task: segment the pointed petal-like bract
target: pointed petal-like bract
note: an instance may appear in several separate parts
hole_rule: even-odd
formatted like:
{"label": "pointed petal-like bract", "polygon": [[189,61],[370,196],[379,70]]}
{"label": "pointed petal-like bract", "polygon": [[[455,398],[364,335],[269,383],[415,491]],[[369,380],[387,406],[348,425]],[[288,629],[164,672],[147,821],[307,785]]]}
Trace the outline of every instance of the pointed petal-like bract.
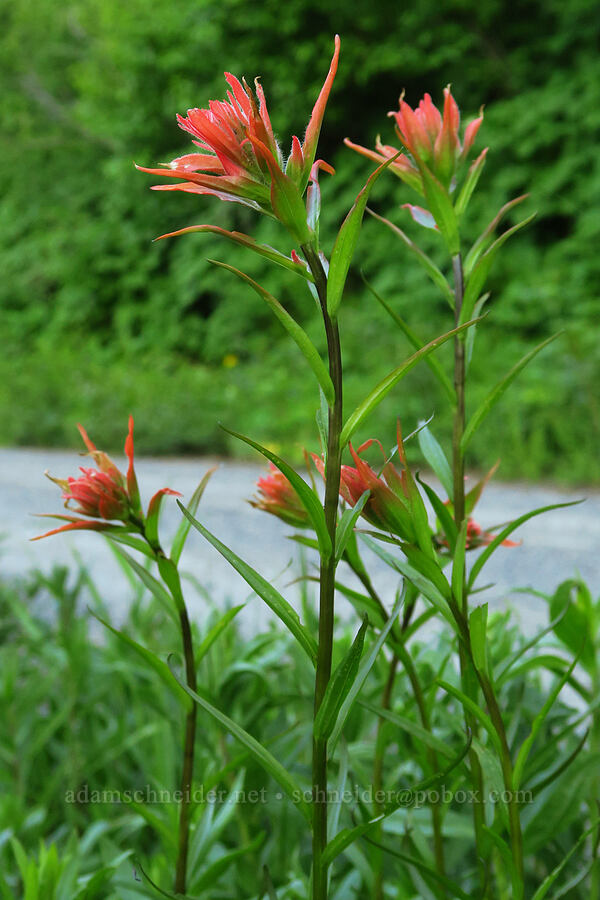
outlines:
{"label": "pointed petal-like bract", "polygon": [[299,188],[303,191],[306,186],[313,163],[315,159],[317,146],[325,110],[329,96],[337,71],[340,49],[340,36],[335,35],[334,52],[326,79],[315,104],[306,131],[302,148],[304,159],[304,168],[302,181]]}

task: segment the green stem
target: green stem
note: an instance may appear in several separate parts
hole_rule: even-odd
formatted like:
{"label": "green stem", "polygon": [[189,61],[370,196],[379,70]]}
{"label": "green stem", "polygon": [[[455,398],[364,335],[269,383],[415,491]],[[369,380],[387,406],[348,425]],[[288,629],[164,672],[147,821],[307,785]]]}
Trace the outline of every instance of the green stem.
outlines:
{"label": "green stem", "polygon": [[[337,321],[331,318],[327,309],[327,277],[316,249],[309,244],[301,247],[314,278],[323,317],[328,349],[329,372],[334,388],[334,404],[329,409],[328,436],[326,456],[324,509],[326,525],[332,548],[330,555],[321,555],[320,566],[319,628],[317,660],[315,682],[314,715],[318,712],[331,676],[334,618],[335,574],[336,568],[335,547],[341,465],[340,437],[342,426],[342,365],[340,341]],[[314,740],[312,772],[313,796],[313,900],[327,900],[328,890],[327,866],[322,860],[324,850],[327,844],[328,805],[327,801],[328,773],[327,742],[322,740]]]}
{"label": "green stem", "polygon": [[[174,892],[184,894],[186,890],[190,824],[192,787],[197,713],[197,706],[194,702],[186,715],[183,747],[182,770],[180,786],[181,799],[180,803],[178,837],[178,847],[175,871]],[[182,591],[178,570],[174,568],[176,584],[164,582],[168,590],[172,595],[178,608],[187,686],[196,693],[197,681],[193,642],[190,622]],[[160,562],[167,558],[159,543],[147,539],[143,529],[142,533],[153,550],[160,569]]]}
{"label": "green stem", "polygon": [[[456,397],[454,417],[452,450],[453,492],[453,502],[454,516],[457,529],[459,533],[465,517],[464,457],[462,452],[461,443],[465,427],[465,345],[459,334],[454,340],[454,386]],[[469,762],[474,795],[473,814],[477,863],[483,892],[488,879],[489,864],[483,862],[484,856],[482,850],[485,839],[484,831],[485,817],[483,801],[484,782],[482,769],[476,752],[472,747],[469,752]],[[459,657],[462,687],[464,693],[476,702],[477,698],[477,686],[472,665],[462,641],[459,641]],[[455,307],[455,326],[459,325],[464,293],[464,278],[461,253],[457,253],[452,259],[454,279]],[[478,732],[478,724],[476,718],[465,708],[465,726],[475,738]],[[468,594],[465,580],[463,584],[461,613],[466,623],[468,622]]]}
{"label": "green stem", "polygon": [[[383,740],[385,722],[381,717],[378,722],[376,740],[376,748],[373,775],[373,793],[375,801],[375,816],[379,815],[385,811],[385,805],[380,802],[380,793],[383,789],[383,768],[385,748]],[[394,652],[390,662],[388,674],[382,696],[381,705],[382,709],[390,709],[394,682],[399,659]],[[374,900],[384,900],[384,885],[383,856],[382,852],[378,851],[373,861],[375,870]],[[383,839],[383,828],[381,823],[378,827],[378,840]]]}
{"label": "green stem", "polygon": [[[411,685],[422,726],[426,730],[431,733],[431,724],[423,691],[416,668],[404,641],[403,633],[408,626],[414,605],[414,599],[409,601],[410,611],[405,615],[400,631],[394,626],[389,637],[390,642],[394,655],[393,659],[401,662]],[[436,803],[432,807],[432,824],[434,839],[434,852],[437,870],[441,875],[445,875],[445,865],[443,839],[440,807]],[[388,620],[388,614],[382,601],[375,589],[368,575],[355,569],[347,558],[346,560],[352,570],[359,579],[371,597],[378,605],[384,621]],[[439,771],[437,752],[429,746],[426,750],[427,759],[432,774]],[[378,737],[381,724],[378,728]]]}
{"label": "green stem", "polygon": [[[192,782],[193,776],[197,705],[194,702],[186,717],[181,785],[181,798],[178,841],[178,850],[174,889],[175,893],[186,893],[186,881],[190,823]],[[187,610],[184,606],[180,611],[180,623],[185,664],[187,685],[195,692],[197,688],[195,662],[191,629]]]}

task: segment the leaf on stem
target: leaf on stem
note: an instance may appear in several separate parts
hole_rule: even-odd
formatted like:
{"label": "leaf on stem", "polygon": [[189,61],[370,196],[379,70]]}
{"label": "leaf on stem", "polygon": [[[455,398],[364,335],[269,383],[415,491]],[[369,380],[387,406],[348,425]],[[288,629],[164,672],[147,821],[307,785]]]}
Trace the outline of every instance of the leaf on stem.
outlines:
{"label": "leaf on stem", "polygon": [[213,233],[249,249],[272,262],[297,274],[312,282],[313,277],[308,268],[267,245],[259,244],[251,237],[243,233],[229,231],[213,225],[201,224],[203,225],[190,226],[168,234],[161,235],[156,241],[166,238],[194,232],[207,233]]}
{"label": "leaf on stem", "polygon": [[228,610],[209,631],[200,645],[195,652],[196,666],[204,658],[214,643],[240,611],[244,608],[246,604],[241,604]]}
{"label": "leaf on stem", "polygon": [[461,450],[464,454],[472,438],[484,419],[502,396],[511,383],[528,363],[542,350],[560,336],[563,332],[558,332],[542,342],[525,355],[492,389],[471,417],[466,427],[461,440]]}
{"label": "leaf on stem", "polygon": [[366,490],[359,498],[355,505],[344,510],[337,527],[336,538],[336,547],[335,554],[337,563],[341,560],[355,525],[370,495],[370,490]]}
{"label": "leaf on stem", "polygon": [[365,636],[369,623],[366,615],[349,650],[344,656],[330,678],[322,701],[315,718],[313,732],[316,741],[328,740],[332,733],[339,715],[341,707],[349,693],[358,673],[360,661],[363,650]]}
{"label": "leaf on stem", "polygon": [[[191,526],[189,520],[184,517],[181,521],[172,543],[170,557],[174,564],[177,565],[179,561],[187,539]],[[214,466],[206,472],[199,484],[192,495],[187,507],[194,516],[209,480],[216,470],[218,466]]]}
{"label": "leaf on stem", "polygon": [[393,233],[397,235],[413,254],[424,269],[431,280],[441,291],[452,309],[454,309],[455,301],[454,293],[446,278],[441,271],[430,258],[422,251],[418,245],[414,242],[397,226],[389,220],[379,215],[367,207],[367,212],[374,218],[378,220],[388,227]]}
{"label": "leaf on stem", "polygon": [[282,788],[307,821],[311,823],[311,814],[308,805],[303,798],[303,793],[300,787],[293,777],[273,755],[259,742],[239,725],[193,690],[173,672],[174,676],[180,685],[199,706],[220,724],[247,749],[254,758],[262,767]]}
{"label": "leaf on stem", "polygon": [[530,519],[545,512],[577,505],[584,501],[570,501],[561,503],[553,504],[531,511],[519,517],[509,524],[498,534],[494,538],[488,546],[484,548],[473,565],[469,576],[468,587],[470,592],[479,574],[496,549],[500,546],[505,539],[519,527]]}
{"label": "leaf on stem", "polygon": [[498,225],[506,213],[529,197],[528,193],[511,200],[503,206],[475,242],[470,250],[466,255],[463,266],[465,277],[469,277],[468,276],[483,252],[487,249],[492,240],[493,234]]}
{"label": "leaf on stem", "polygon": [[432,340],[411,356],[384,378],[351,414],[344,425],[341,436],[341,445],[343,448],[352,435],[357,429],[397,383],[419,362],[451,338],[470,327],[481,319],[473,319]]}
{"label": "leaf on stem", "polygon": [[597,819],[589,828],[585,830],[575,844],[562,860],[548,876],[544,880],[542,884],[533,895],[532,900],[542,900],[547,894],[549,890],[572,857],[590,834],[599,826],[600,819]]}
{"label": "leaf on stem", "polygon": [[[178,618],[172,596],[169,593],[158,580],[151,575],[146,569],[124,550],[119,547],[113,547],[119,556],[137,576],[142,583],[153,595],[163,609],[174,621],[178,623]],[[109,535],[108,539],[112,542],[113,538]]]}
{"label": "leaf on stem", "polygon": [[387,160],[373,172],[360,192],[340,228],[332,251],[327,286],[327,310],[331,318],[335,319],[340,305],[350,265],[358,239],[365,210],[369,195],[375,183],[388,166],[400,156],[401,152]]}
{"label": "leaf on stem", "polygon": [[490,717],[469,697],[458,688],[443,680],[438,680],[438,684],[449,694],[459,701],[463,706],[467,710],[472,714],[488,733],[499,756],[501,757],[503,752],[501,742]]}
{"label": "leaf on stem", "polygon": [[228,264],[214,260],[208,260],[214,265],[232,272],[239,278],[249,284],[258,295],[264,300],[294,341],[304,356],[312,370],[330,406],[333,406],[335,394],[332,381],[325,365],[318,351],[304,330],[286,310],[277,299],[251,278],[240,270]]}
{"label": "leaf on stem", "polygon": [[[409,342],[417,351],[421,349],[425,343],[410,327],[405,321],[388,303],[367,280],[363,274],[362,279],[365,285],[398,326]],[[456,406],[456,395],[451,382],[437,358],[433,356],[428,356],[424,359],[434,375],[448,396],[452,406]]]}
{"label": "leaf on stem", "polygon": [[453,501],[453,477],[450,465],[439,443],[429,428],[425,425],[418,431],[418,438],[420,449],[428,463],[441,483],[449,499]]}
{"label": "leaf on stem", "polygon": [[279,618],[305,651],[314,666],[316,662],[316,643],[313,637],[302,624],[298,615],[294,609],[272,585],[224,544],[189,513],[180,501],[177,501],[183,513],[191,523],[222,555]]}
{"label": "leaf on stem", "polygon": [[393,609],[370,652],[362,663],[354,680],[340,708],[335,725],[330,738],[330,753],[334,750],[348,716],[353,705],[361,691],[370,672],[398,616],[406,595],[402,593],[398,598]]}

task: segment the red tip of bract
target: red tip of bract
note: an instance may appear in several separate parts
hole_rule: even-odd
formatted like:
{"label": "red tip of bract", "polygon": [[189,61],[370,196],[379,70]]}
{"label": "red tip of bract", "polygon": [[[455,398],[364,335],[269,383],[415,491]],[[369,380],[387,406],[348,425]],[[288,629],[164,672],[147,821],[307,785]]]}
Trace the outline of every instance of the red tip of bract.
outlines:
{"label": "red tip of bract", "polygon": [[82,425],[78,423],[77,427],[84,442],[89,452],[92,453],[97,451],[97,449],[93,442],[90,440],[85,429]]}
{"label": "red tip of bract", "polygon": [[128,469],[126,478],[127,482],[127,489],[132,509],[137,513],[141,512],[139,489],[134,467],[134,441],[133,437],[134,425],[134,420],[131,414],[128,421],[128,434],[125,443],[125,453],[128,459]]}
{"label": "red tip of bract", "polygon": [[75,530],[91,530],[100,531],[115,527],[108,523],[98,521],[76,520],[37,536],[30,539],[33,542],[60,533]]}
{"label": "red tip of bract", "polygon": [[334,44],[334,52],[328,74],[313,109],[306,131],[302,148],[304,159],[304,178],[307,179],[315,157],[317,145],[325,110],[333,83],[337,72],[340,50],[340,37],[336,34]]}

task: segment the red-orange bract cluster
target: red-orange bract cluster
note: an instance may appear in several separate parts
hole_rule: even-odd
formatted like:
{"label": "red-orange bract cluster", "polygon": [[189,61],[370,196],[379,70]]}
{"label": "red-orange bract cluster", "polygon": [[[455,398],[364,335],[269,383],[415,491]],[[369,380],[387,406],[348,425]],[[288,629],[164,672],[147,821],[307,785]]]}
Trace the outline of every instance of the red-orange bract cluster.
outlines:
{"label": "red-orange bract cluster", "polygon": [[269,469],[269,474],[260,478],[256,484],[259,496],[249,501],[252,506],[275,515],[286,523],[295,527],[304,527],[309,524],[308,516],[297,493],[287,478],[274,464],[270,462]]}
{"label": "red-orange bract cluster", "polygon": [[[460,124],[460,112],[448,86],[444,91],[444,105],[443,116],[433,103],[430,95],[426,94],[414,110],[400,97],[399,110],[388,114],[395,119],[397,134],[408,155],[402,154],[389,168],[412,188],[422,195],[426,192],[423,183],[423,175],[428,173],[434,175],[444,187],[449,188],[460,164],[467,158],[483,119],[482,113],[466,127],[462,144],[459,136]],[[375,150],[371,150],[346,139],[345,143],[354,150],[378,162],[382,162],[394,156],[399,152],[397,148],[382,144],[378,137]],[[485,156],[485,149],[479,158]]]}
{"label": "red-orange bract cluster", "polygon": [[[81,424],[78,428],[90,455],[98,468],[80,467],[81,476],[62,479],[47,476],[63,490],[64,507],[90,519],[84,519],[74,516],[48,514],[47,517],[61,520],[68,523],[32,539],[36,540],[58,533],[73,530],[90,530],[105,531],[111,529],[130,530],[143,532],[145,522],[152,516],[157,516],[163,495],[179,495],[179,492],[164,488],[157,492],[150,501],[147,517],[143,514],[134,463],[133,419],[130,415],[128,433],[125,445],[125,452],[128,459],[128,469],[125,476],[106,453],[97,449]],[[115,521],[125,523],[120,526],[114,525]]]}
{"label": "red-orange bract cluster", "polygon": [[240,81],[230,73],[224,73],[230,89],[225,101],[210,101],[207,109],[190,108],[185,116],[177,115],[180,127],[193,136],[194,142],[202,152],[190,154],[174,159],[167,168],[137,168],[147,173],[183,180],[176,184],[155,186],[154,190],[176,190],[200,194],[209,194],[224,200],[241,203],[278,218],[302,241],[308,238],[305,209],[301,199],[307,187],[315,159],[318,140],[327,101],[337,70],[340,42],[336,35],[334,53],[326,80],[315,105],[302,143],[294,135],[290,154],[286,163],[274,134],[262,86],[256,78],[254,92],[244,80]]}

